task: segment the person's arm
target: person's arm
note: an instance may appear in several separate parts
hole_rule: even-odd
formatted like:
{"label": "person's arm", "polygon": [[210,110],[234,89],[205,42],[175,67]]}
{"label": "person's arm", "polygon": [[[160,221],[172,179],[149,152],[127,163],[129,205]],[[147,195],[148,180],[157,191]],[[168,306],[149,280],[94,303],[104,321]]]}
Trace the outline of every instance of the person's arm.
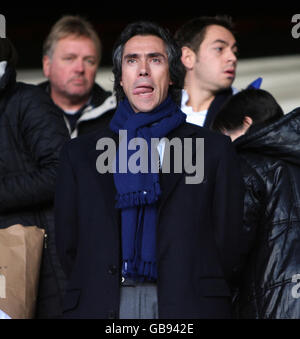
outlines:
{"label": "person's arm", "polygon": [[68,148],[67,146],[62,149],[58,173],[55,197],[55,223],[56,243],[58,255],[63,269],[68,279],[69,278],[76,255],[77,243],[77,230],[78,220],[76,198],[77,200],[77,191],[75,174],[72,167],[69,157]]}
{"label": "person's arm", "polygon": [[241,159],[241,163],[245,186],[244,210],[243,225],[243,229],[242,240],[245,256],[249,255],[252,249],[255,244],[255,239],[258,230],[260,226],[264,223],[264,219],[265,213],[267,209],[266,202],[266,188],[264,183],[261,178],[251,166],[243,159]]}
{"label": "person's arm", "polygon": [[[20,124],[18,128],[21,134],[13,147],[18,147],[22,150],[18,154],[23,154],[26,159],[16,159],[16,169],[0,176],[0,212],[17,211],[21,209],[45,204],[54,201],[55,184],[58,164],[59,153],[62,147],[69,138],[65,124],[61,115],[43,92],[39,89],[30,88],[20,95],[19,107],[14,107],[15,110],[19,110],[17,119]],[[14,128],[14,126],[8,126],[8,128]]]}
{"label": "person's arm", "polygon": [[[264,223],[264,214],[266,210],[266,200],[265,191],[266,193],[265,185],[261,178],[251,166],[247,162],[245,159],[241,158],[241,163],[245,187],[244,209],[244,213],[242,234],[240,242],[240,245],[243,250],[244,264],[244,269],[249,269],[249,258],[251,258],[252,251],[255,250],[257,232]],[[236,314],[238,315],[245,304],[248,296],[241,295],[240,289],[241,285],[237,284],[235,293],[232,301]],[[243,284],[245,280],[245,274],[249,274],[244,271],[240,282]],[[247,280],[251,286],[251,277],[249,276]]]}

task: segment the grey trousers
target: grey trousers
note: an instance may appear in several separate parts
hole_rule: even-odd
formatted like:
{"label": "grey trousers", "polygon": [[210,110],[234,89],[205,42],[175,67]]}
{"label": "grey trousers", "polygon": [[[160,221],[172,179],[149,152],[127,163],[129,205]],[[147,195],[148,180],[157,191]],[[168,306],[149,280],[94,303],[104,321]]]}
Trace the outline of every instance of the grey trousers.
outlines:
{"label": "grey trousers", "polygon": [[134,285],[126,286],[121,286],[121,291],[120,310],[119,315],[120,319],[158,319],[158,313],[157,290],[157,285],[150,283],[135,283]]}

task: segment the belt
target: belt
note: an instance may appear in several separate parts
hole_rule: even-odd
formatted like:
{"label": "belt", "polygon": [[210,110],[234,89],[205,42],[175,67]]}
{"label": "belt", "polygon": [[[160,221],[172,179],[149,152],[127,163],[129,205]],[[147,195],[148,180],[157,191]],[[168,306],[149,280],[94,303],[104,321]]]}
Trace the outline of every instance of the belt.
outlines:
{"label": "belt", "polygon": [[137,282],[133,280],[128,278],[122,277],[121,282],[121,286],[126,287],[136,287],[137,283]]}
{"label": "belt", "polygon": [[121,286],[124,287],[137,287],[135,286],[145,284],[149,284],[153,285],[152,284],[156,285],[156,282],[152,281],[151,283],[150,281],[140,282],[134,281],[133,279],[122,277],[121,280]]}

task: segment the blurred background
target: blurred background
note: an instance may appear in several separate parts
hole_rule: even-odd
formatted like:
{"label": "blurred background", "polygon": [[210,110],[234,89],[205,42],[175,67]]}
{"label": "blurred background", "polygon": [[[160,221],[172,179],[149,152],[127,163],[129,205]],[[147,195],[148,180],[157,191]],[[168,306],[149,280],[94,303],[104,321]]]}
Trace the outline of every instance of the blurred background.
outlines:
{"label": "blurred background", "polygon": [[[245,88],[251,82],[260,76],[264,79],[262,87],[272,93],[287,113],[300,105],[300,40],[293,37],[292,30],[295,25],[292,21],[294,15],[300,13],[300,9],[289,10],[279,7],[257,7],[254,2],[244,3],[238,8],[229,9],[229,3],[219,5],[214,1],[210,7],[202,8],[200,1],[173,2],[160,0],[161,1],[119,2],[114,3],[104,2],[87,3],[78,7],[74,3],[69,6],[62,6],[55,3],[43,7],[31,6],[26,1],[26,6],[5,7],[0,5],[0,13],[6,17],[6,34],[13,42],[18,52],[19,57],[18,68],[18,80],[31,83],[37,83],[44,80],[42,72],[42,45],[53,24],[65,14],[80,15],[89,20],[99,34],[103,44],[103,57],[101,66],[98,73],[97,82],[107,89],[112,89],[111,54],[115,40],[126,25],[131,22],[142,19],[155,21],[168,29],[173,33],[185,22],[195,17],[205,15],[227,14],[232,16],[235,23],[239,48],[240,59],[237,76],[234,86],[238,89]],[[289,5],[285,2],[285,8]],[[257,1],[256,5],[260,5]]]}

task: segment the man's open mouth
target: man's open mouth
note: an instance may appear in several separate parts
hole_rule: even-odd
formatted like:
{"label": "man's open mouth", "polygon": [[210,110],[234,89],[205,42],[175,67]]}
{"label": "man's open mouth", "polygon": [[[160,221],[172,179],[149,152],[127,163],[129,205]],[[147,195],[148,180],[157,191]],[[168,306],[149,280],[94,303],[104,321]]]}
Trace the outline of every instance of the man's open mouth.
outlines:
{"label": "man's open mouth", "polygon": [[228,69],[230,70],[226,70],[225,73],[231,77],[235,77],[235,72],[236,74],[235,69]]}
{"label": "man's open mouth", "polygon": [[151,94],[154,90],[154,88],[152,86],[148,85],[141,85],[143,86],[139,86],[135,88],[134,87],[133,93],[134,95],[138,95]]}

